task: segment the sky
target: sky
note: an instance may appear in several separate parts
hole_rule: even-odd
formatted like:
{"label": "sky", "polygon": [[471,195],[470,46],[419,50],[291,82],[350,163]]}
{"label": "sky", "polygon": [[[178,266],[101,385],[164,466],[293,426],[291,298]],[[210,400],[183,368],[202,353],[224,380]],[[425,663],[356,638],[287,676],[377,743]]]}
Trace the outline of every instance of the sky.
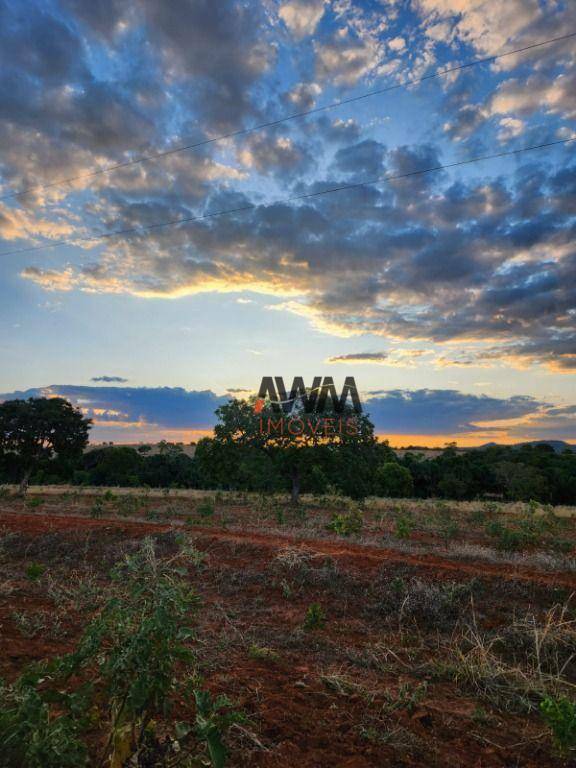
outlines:
{"label": "sky", "polygon": [[[576,141],[524,152],[514,150],[576,138],[576,36],[428,79],[432,74],[576,32],[576,3],[565,0],[224,0],[0,0],[0,398],[64,395],[94,419],[92,441],[194,440],[214,426],[214,409],[232,396],[244,397],[258,389],[262,377],[333,376],[338,388],[353,375],[378,433],[395,444],[462,445],[542,439],[576,440]],[[392,87],[400,87],[289,120],[283,118]]]}

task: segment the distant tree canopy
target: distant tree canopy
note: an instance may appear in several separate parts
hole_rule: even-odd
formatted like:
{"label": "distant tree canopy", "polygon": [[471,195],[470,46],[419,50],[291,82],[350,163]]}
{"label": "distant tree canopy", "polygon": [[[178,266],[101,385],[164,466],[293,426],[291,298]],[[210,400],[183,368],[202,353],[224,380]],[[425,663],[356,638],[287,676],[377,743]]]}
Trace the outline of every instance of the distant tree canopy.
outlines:
{"label": "distant tree canopy", "polygon": [[457,499],[495,498],[557,504],[576,504],[576,452],[557,453],[547,444],[516,447],[496,446],[459,452],[451,444],[438,456],[430,460],[416,449],[399,458],[386,441],[376,441],[370,419],[347,408],[342,415],[327,413],[322,416],[354,420],[354,430],[326,434],[318,428],[318,416],[310,414],[301,434],[269,432],[259,428],[278,418],[267,405],[255,412],[253,402],[234,400],[217,410],[218,421],[213,437],[199,440],[194,457],[188,456],[179,445],[163,442],[157,450],[108,445],[85,451],[91,421],[64,399],[38,399],[26,401],[8,401],[0,405],[0,482],[71,483],[88,485],[172,487],[291,493],[295,501],[301,493],[338,493],[358,499],[371,495],[394,497],[434,497]]}
{"label": "distant tree canopy", "polygon": [[11,400],[0,404],[0,454],[20,475],[21,491],[25,491],[30,476],[43,460],[47,461],[56,455],[60,463],[71,463],[78,460],[87,444],[91,420],[84,417],[81,411],[62,398],[31,398],[27,400]]}

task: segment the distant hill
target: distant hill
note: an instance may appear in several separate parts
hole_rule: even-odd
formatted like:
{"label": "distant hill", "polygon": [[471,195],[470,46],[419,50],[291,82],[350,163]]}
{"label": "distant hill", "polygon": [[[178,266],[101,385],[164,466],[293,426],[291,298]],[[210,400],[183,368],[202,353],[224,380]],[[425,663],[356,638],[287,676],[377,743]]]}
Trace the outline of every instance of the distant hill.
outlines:
{"label": "distant hill", "polygon": [[[552,447],[556,453],[560,453],[567,449],[576,452],[576,445],[573,445],[561,440],[534,440],[514,444],[506,447],[520,448],[524,446],[530,445],[534,446],[539,445],[546,445]],[[490,442],[478,447],[481,449],[502,445],[495,442]]]}

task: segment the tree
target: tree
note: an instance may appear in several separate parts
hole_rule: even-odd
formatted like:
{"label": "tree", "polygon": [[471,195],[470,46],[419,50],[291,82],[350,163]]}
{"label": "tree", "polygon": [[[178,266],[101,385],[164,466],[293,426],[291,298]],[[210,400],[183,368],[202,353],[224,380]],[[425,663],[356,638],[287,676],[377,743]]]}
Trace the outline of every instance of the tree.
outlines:
{"label": "tree", "polygon": [[377,468],[376,473],[376,490],[379,495],[396,498],[405,497],[409,497],[413,495],[414,487],[413,479],[411,473],[406,467],[402,466],[396,461],[386,461]]}
{"label": "tree", "polygon": [[239,468],[267,466],[265,462],[248,462],[246,453],[247,449],[266,454],[290,484],[292,503],[298,504],[302,478],[309,468],[321,462],[327,465],[334,464],[336,457],[346,454],[348,463],[355,460],[353,448],[369,448],[375,446],[374,428],[367,416],[357,413],[351,406],[345,406],[340,414],[329,408],[323,413],[306,413],[300,401],[295,403],[290,414],[286,416],[276,413],[268,401],[255,410],[255,399],[250,400],[233,400],[216,410],[219,421],[214,430],[214,448],[202,447],[200,453],[203,459],[210,454],[228,457],[235,466],[230,468],[233,474],[237,474]]}
{"label": "tree", "polygon": [[88,434],[92,420],[84,417],[81,411],[63,398],[31,398],[27,400],[11,400],[0,404],[0,453],[16,454],[19,460],[21,473],[20,493],[26,492],[30,476],[42,460],[49,460],[56,454],[59,459],[73,460],[79,458],[88,442]]}

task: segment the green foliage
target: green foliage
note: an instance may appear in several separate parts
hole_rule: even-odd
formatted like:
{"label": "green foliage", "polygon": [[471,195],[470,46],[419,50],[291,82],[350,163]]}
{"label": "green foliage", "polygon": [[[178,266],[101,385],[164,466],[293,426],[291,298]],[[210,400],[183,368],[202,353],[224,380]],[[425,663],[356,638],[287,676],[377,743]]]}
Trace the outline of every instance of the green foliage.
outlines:
{"label": "green foliage", "polygon": [[415,524],[411,516],[404,514],[406,515],[401,515],[396,519],[395,528],[395,534],[398,539],[409,539],[415,527]]}
{"label": "green foliage", "polygon": [[1,746],[0,765],[10,768],[77,768],[87,764],[88,752],[81,735],[87,723],[86,717],[73,716],[80,700],[72,694],[57,694],[58,713],[54,711],[49,693],[40,689],[40,674],[36,673],[24,676],[12,686],[7,686],[0,681],[0,742]]}
{"label": "green foliage", "polygon": [[305,630],[309,631],[324,628],[326,620],[326,615],[321,606],[317,603],[312,603],[308,608],[303,625]]}
{"label": "green foliage", "polygon": [[540,710],[544,719],[551,730],[554,745],[561,755],[566,756],[572,751],[576,749],[576,703],[564,697],[563,698],[555,699],[548,697],[541,702],[540,706]]}
{"label": "green foliage", "polygon": [[235,723],[244,722],[245,718],[241,713],[231,710],[231,701],[225,696],[219,696],[213,700],[209,691],[195,690],[194,695],[196,706],[195,731],[198,738],[206,743],[212,768],[224,768],[227,754],[222,738],[222,733]]}
{"label": "green foliage", "polygon": [[213,502],[207,500],[198,505],[196,510],[199,516],[203,518],[208,518],[214,516],[215,508]]}
{"label": "green foliage", "polygon": [[409,497],[413,494],[414,486],[412,475],[408,469],[395,461],[386,461],[377,468],[375,479],[375,493],[382,496],[396,498]]}
{"label": "green foliage", "polygon": [[[96,723],[108,725],[105,749],[97,764],[121,768],[136,754],[150,761],[137,764],[173,765],[162,760],[184,749],[192,761],[198,739],[205,742],[212,766],[218,768],[224,766],[225,754],[222,732],[243,716],[229,710],[230,703],[224,696],[213,700],[208,693],[194,686],[190,691],[190,678],[181,672],[195,660],[189,642],[195,635],[189,623],[198,602],[185,579],[186,571],[174,561],[201,563],[193,546],[184,544],[178,555],[167,561],[157,559],[152,541],[147,539],[136,553],[129,556],[112,570],[112,594],[85,630],[75,650],[70,654],[26,671],[13,686],[2,686],[0,702],[0,740],[3,748],[0,764],[9,768],[63,768],[86,765],[87,751],[82,734]],[[155,733],[155,718],[169,715],[173,699],[185,697],[192,693],[196,707],[195,727],[179,722],[175,738],[162,743]]]}
{"label": "green foliage", "polygon": [[45,568],[42,564],[36,563],[30,563],[26,568],[25,575],[26,573],[26,578],[30,581],[35,582],[39,580],[45,572]]}
{"label": "green foliage", "polygon": [[353,511],[334,514],[331,521],[327,527],[331,530],[340,535],[345,536],[355,535],[361,532],[363,524],[363,517],[362,512],[358,509],[351,510]]}
{"label": "green foliage", "polygon": [[97,519],[102,517],[104,512],[104,503],[102,497],[96,497],[90,509],[90,517]]}
{"label": "green foliage", "polygon": [[91,420],[84,417],[81,411],[62,398],[31,398],[27,400],[9,400],[0,404],[0,454],[6,452],[16,454],[20,467],[21,490],[25,491],[28,480],[32,472],[36,470],[42,460],[49,460],[56,454],[60,460],[78,459],[87,444]]}

